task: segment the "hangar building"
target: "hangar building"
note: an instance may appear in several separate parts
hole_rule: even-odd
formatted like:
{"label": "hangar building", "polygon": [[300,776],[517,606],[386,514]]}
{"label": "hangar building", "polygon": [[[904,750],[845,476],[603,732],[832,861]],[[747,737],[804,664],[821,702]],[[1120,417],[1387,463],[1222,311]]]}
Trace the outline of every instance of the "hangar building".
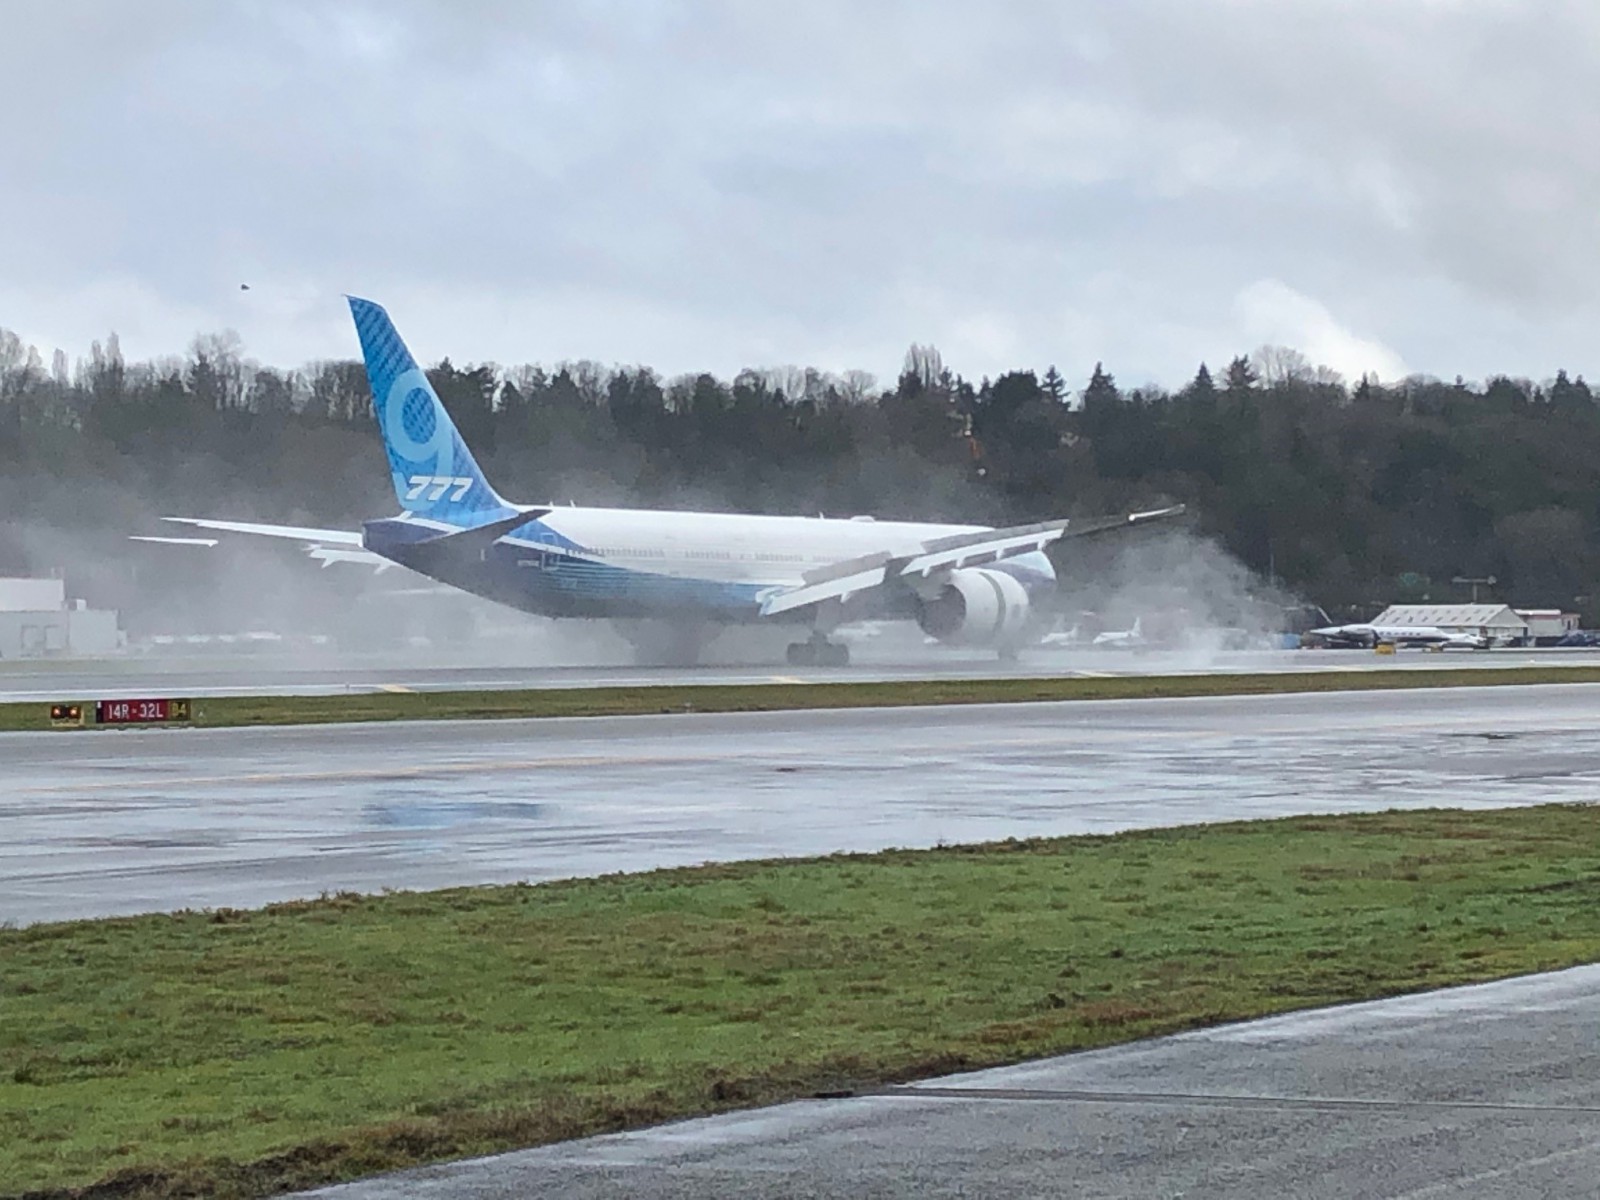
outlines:
{"label": "hangar building", "polygon": [[1447,631],[1486,636],[1498,644],[1524,644],[1530,637],[1529,623],[1509,606],[1498,604],[1403,604],[1390,606],[1373,619],[1372,624],[1380,626],[1433,627]]}
{"label": "hangar building", "polygon": [[1531,638],[1536,645],[1554,644],[1567,634],[1577,631],[1581,624],[1580,614],[1565,612],[1559,609],[1517,609],[1517,613],[1528,623]]}
{"label": "hangar building", "polygon": [[116,611],[89,609],[82,600],[67,602],[64,580],[48,578],[0,578],[0,661],[23,658],[100,656],[118,651],[122,644]]}

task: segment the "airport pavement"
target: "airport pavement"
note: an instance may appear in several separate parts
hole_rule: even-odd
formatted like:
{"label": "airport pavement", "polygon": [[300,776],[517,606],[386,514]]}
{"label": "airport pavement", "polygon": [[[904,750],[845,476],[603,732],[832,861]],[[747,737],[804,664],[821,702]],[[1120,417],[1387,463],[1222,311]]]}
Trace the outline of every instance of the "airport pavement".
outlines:
{"label": "airport pavement", "polygon": [[422,691],[747,684],[782,682],[862,682],[967,679],[1334,671],[1470,669],[1600,666],[1600,650],[1568,649],[1433,653],[1420,650],[1382,656],[1363,651],[1209,651],[1037,650],[1012,663],[998,663],[993,654],[937,648],[868,648],[856,648],[854,665],[848,668],[800,668],[776,665],[712,664],[691,668],[547,665],[511,653],[505,662],[467,664],[380,654],[144,657],[58,662],[12,662],[0,664],[0,703],[132,698],[145,696],[330,695],[391,690]]}
{"label": "airport pavement", "polygon": [[190,907],[244,906],[344,889],[367,891],[576,876],[705,862],[1080,833],[1303,813],[1446,805],[1487,806],[1593,800],[1600,769],[1600,684],[1537,687],[745,714],[234,729],[0,734],[0,921],[34,921]]}
{"label": "airport pavement", "polygon": [[532,1196],[586,1200],[625,1195],[650,1200],[702,1197],[965,1197],[1184,1198],[1295,1197],[1304,1200],[1527,1200],[1600,1196],[1600,966],[1586,967],[1548,975],[1285,1016],[923,1083],[854,1098],[815,1100],[432,1167],[308,1193],[322,1200],[502,1200]]}

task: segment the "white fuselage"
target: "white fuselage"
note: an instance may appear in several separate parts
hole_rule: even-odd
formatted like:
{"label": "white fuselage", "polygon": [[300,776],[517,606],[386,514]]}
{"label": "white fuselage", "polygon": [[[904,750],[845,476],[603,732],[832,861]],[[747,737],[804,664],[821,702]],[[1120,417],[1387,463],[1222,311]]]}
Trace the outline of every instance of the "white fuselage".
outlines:
{"label": "white fuselage", "polygon": [[[808,517],[569,507],[550,509],[539,523],[577,546],[582,557],[626,569],[676,577],[787,587],[800,582],[807,571],[878,551],[908,555],[917,553],[929,539],[980,531],[984,526]],[[537,530],[531,539],[521,530],[504,540],[514,544],[539,546]]]}
{"label": "white fuselage", "polygon": [[[368,523],[364,548],[445,582],[528,611],[555,616],[653,618],[742,623],[763,620],[762,603],[771,593],[805,583],[807,573],[870,555],[913,558],[938,538],[983,532],[986,526],[648,510],[560,507],[529,509],[527,521],[470,554],[447,560],[428,559],[425,540],[450,528],[409,514],[393,521]],[[1055,575],[1047,556],[1036,549],[992,565],[1030,590],[1054,584]],[[876,597],[855,610],[858,616],[885,615],[916,616],[916,597],[904,590]],[[803,612],[781,618],[786,622],[807,619]]]}
{"label": "white fuselage", "polygon": [[1423,626],[1382,626],[1370,624],[1353,624],[1310,630],[1310,636],[1326,641],[1341,641],[1361,645],[1428,646],[1432,647],[1485,648],[1487,640],[1477,635]]}

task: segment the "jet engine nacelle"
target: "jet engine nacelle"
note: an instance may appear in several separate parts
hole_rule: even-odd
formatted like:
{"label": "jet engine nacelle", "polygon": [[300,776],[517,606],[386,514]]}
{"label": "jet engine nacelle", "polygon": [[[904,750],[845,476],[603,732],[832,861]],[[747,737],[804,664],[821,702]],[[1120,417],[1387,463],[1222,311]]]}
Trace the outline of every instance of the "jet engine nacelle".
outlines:
{"label": "jet engine nacelle", "polygon": [[966,568],[952,572],[945,587],[935,598],[923,602],[918,618],[919,624],[925,633],[947,644],[1010,648],[1022,642],[1030,613],[1028,592],[1017,579],[1001,571],[983,568]]}

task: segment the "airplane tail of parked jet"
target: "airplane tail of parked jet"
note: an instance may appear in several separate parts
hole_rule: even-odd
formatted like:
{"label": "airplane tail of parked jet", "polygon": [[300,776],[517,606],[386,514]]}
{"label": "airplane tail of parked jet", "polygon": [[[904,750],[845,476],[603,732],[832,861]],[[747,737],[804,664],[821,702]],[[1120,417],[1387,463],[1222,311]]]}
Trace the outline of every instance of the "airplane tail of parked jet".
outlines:
{"label": "airplane tail of parked jet", "polygon": [[487,481],[427,377],[409,351],[383,307],[366,299],[348,297],[369,377],[376,418],[382,437],[399,506],[404,513],[461,529],[481,527],[510,518],[520,511],[500,497]]}

